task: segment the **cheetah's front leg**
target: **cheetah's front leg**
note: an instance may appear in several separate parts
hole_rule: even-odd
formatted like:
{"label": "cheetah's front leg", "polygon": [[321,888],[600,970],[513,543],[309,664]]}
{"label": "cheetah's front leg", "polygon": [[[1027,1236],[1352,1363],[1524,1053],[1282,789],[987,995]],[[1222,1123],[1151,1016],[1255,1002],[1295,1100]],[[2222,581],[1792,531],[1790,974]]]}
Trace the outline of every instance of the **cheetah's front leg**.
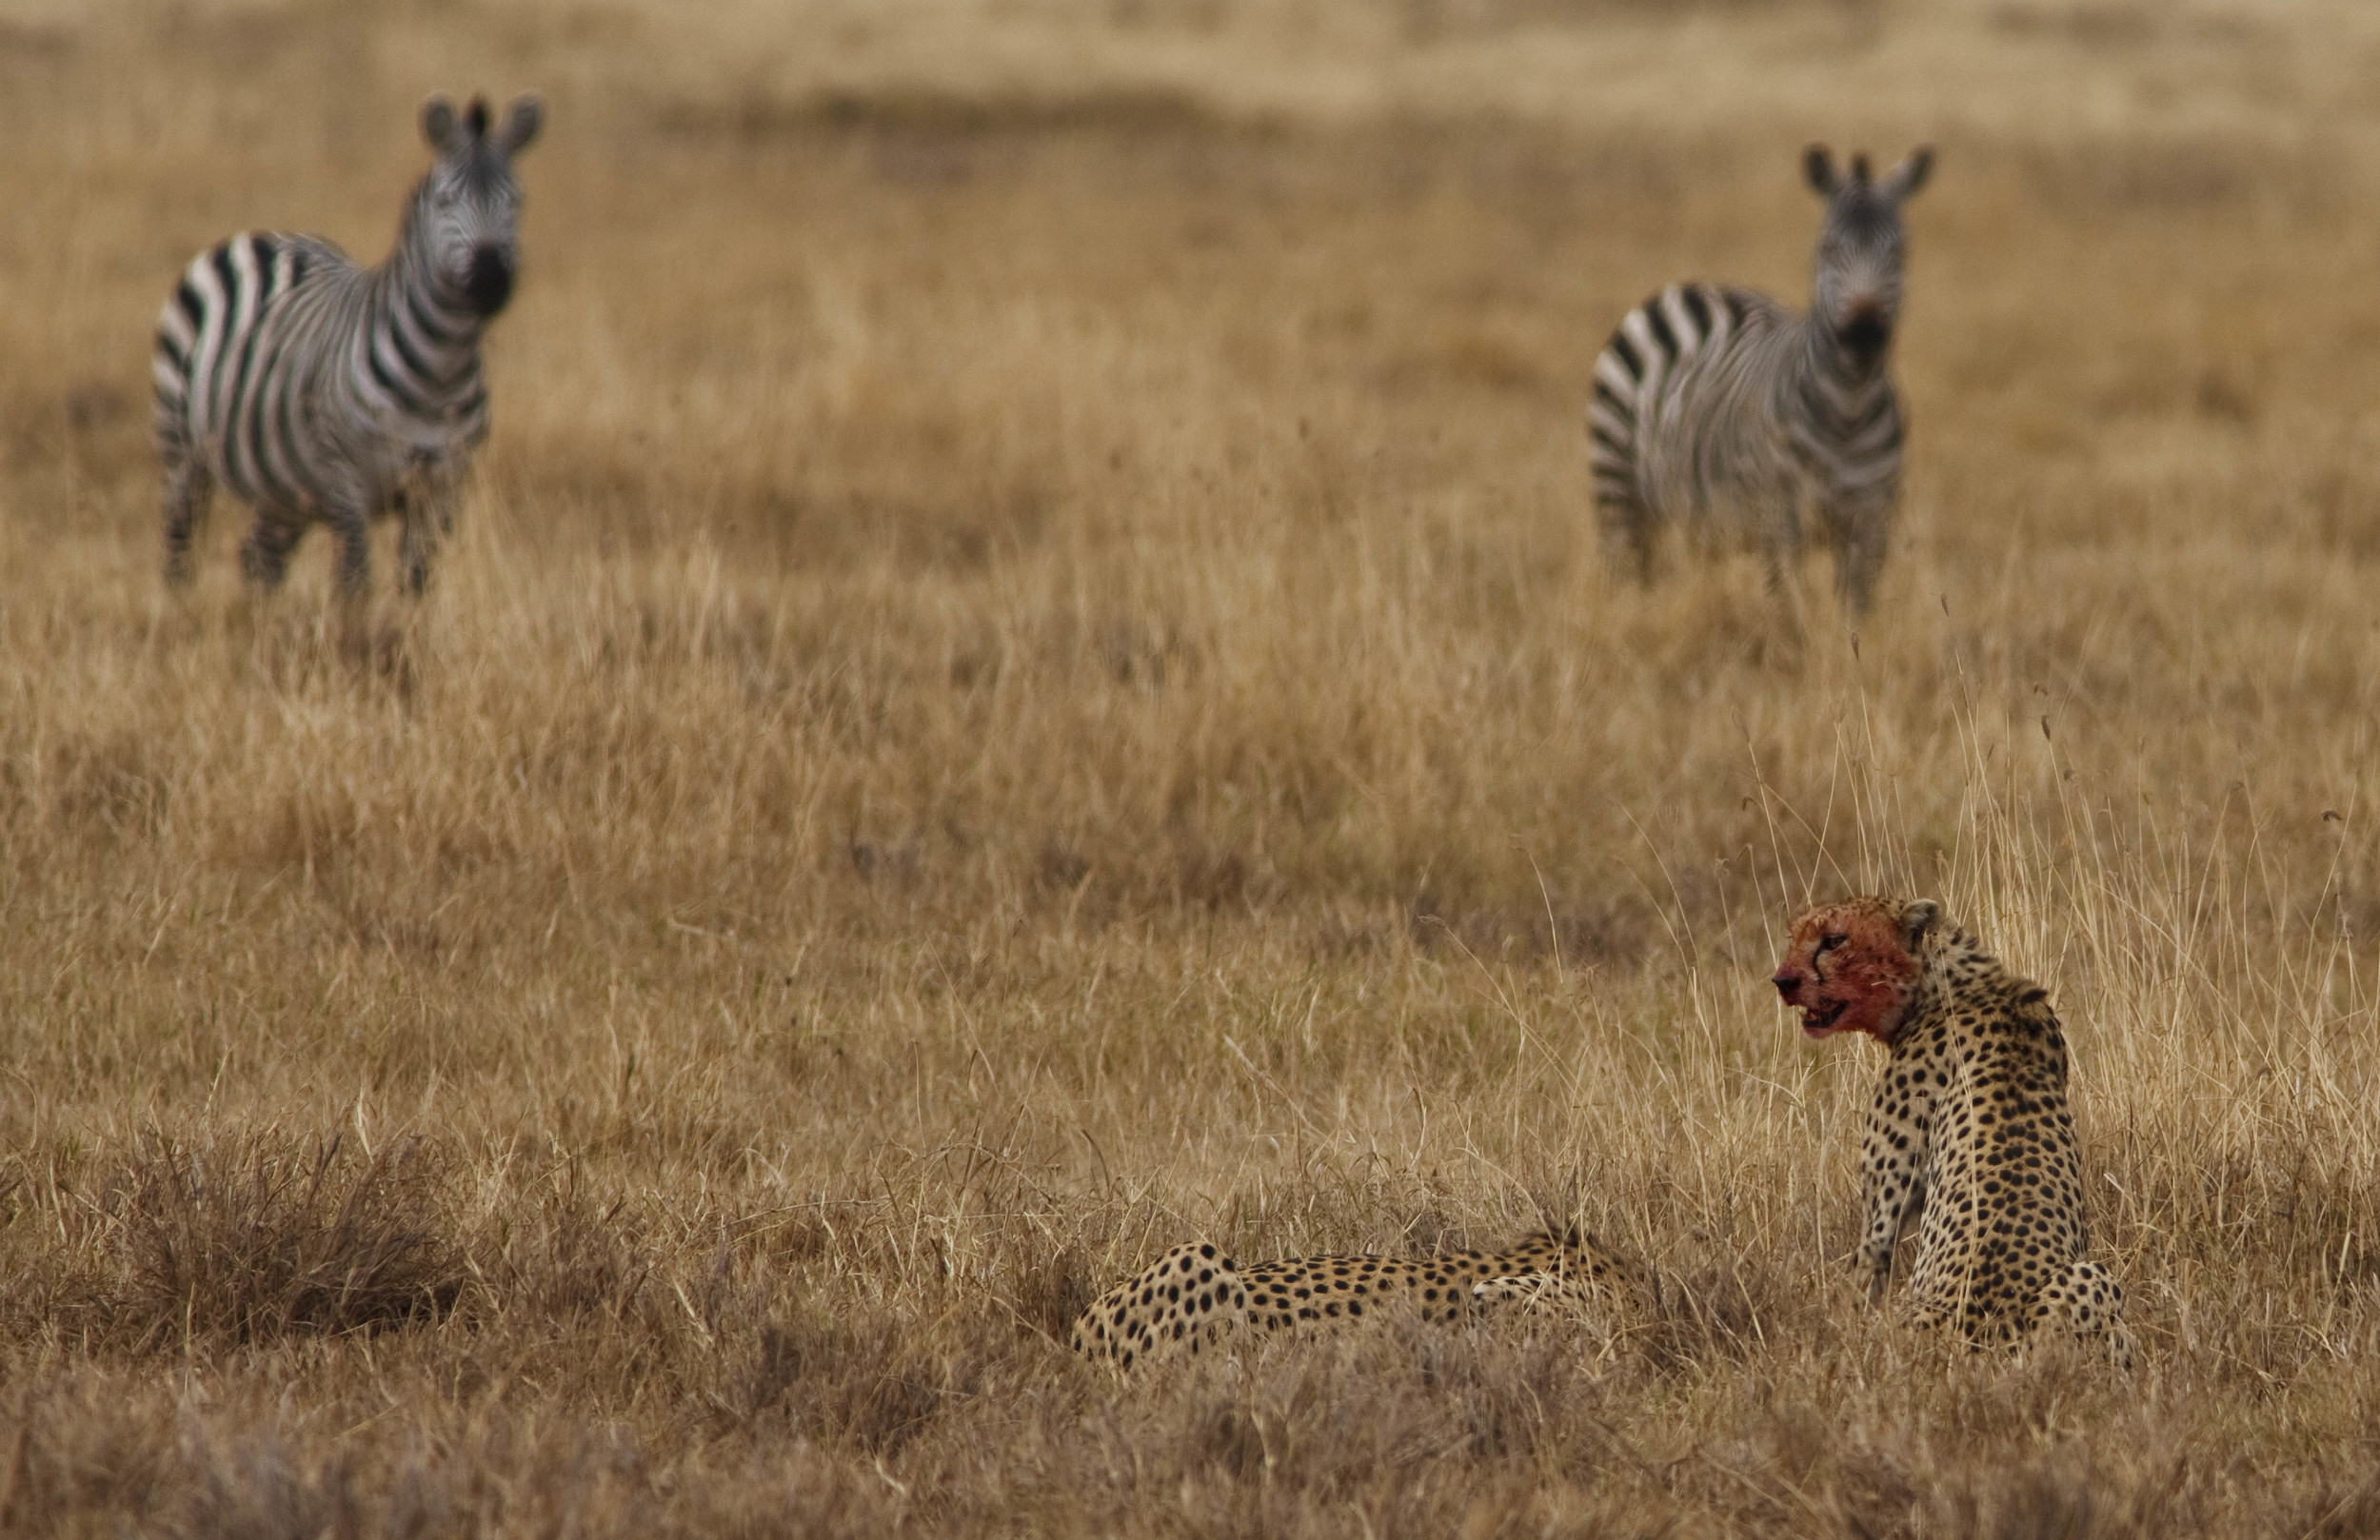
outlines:
{"label": "cheetah's front leg", "polygon": [[1926,1184],[1891,1147],[1889,1141],[1872,1138],[1872,1146],[1881,1144],[1886,1154],[1880,1155],[1872,1147],[1867,1163],[1867,1223],[1858,1254],[1858,1264],[1869,1279],[1868,1297],[1871,1307],[1881,1306],[1889,1284],[1894,1254],[1900,1238],[1917,1226],[1926,1205]]}
{"label": "cheetah's front leg", "polygon": [[1901,1236],[1918,1224],[1926,1207],[1934,1098],[1921,1075],[1896,1074],[1889,1067],[1866,1116],[1861,1166],[1865,1222],[1856,1260],[1869,1280],[1868,1295],[1871,1306],[1881,1306],[1889,1282],[1895,1250]]}

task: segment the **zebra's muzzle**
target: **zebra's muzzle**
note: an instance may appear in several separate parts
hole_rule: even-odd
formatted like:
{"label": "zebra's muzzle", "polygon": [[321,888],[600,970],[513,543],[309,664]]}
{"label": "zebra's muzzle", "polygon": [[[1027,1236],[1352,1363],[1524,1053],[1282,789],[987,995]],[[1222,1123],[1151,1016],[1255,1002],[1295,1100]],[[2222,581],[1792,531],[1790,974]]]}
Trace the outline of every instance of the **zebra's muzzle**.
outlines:
{"label": "zebra's muzzle", "polygon": [[501,247],[482,246],[473,250],[465,291],[472,306],[483,316],[493,316],[506,305],[515,281],[509,253]]}
{"label": "zebra's muzzle", "polygon": [[1891,339],[1892,324],[1883,311],[1864,305],[1854,309],[1842,326],[1837,329],[1836,337],[1841,346],[1863,365],[1872,364],[1887,349]]}

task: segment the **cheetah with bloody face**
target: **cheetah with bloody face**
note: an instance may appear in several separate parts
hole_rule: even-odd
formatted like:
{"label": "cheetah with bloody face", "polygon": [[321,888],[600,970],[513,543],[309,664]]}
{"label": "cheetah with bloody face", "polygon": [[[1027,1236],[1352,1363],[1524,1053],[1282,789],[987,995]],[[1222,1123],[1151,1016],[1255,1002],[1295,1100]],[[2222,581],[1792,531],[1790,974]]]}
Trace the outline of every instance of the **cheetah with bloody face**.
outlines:
{"label": "cheetah with bloody face", "polygon": [[1121,1370],[1163,1358],[1193,1354],[1231,1334],[1332,1331],[1360,1320],[1418,1310],[1421,1320],[1455,1321],[1486,1308],[1507,1305],[1574,1310],[1613,1302],[1627,1286],[1623,1270],[1590,1238],[1576,1233],[1537,1234],[1507,1253],[1462,1251],[1418,1258],[1324,1254],[1240,1265],[1210,1243],[1178,1246],[1142,1273],[1095,1300],[1074,1327],[1073,1351]]}
{"label": "cheetah with bloody face", "polygon": [[1890,1051],[1867,1116],[1862,1164],[1866,1219],[1858,1254],[1873,1304],[1882,1300],[1899,1236],[1914,1226],[1918,1252],[1908,1280],[1914,1320],[1928,1327],[1955,1323],[1972,1342],[2015,1342],[2047,1323],[2103,1346],[2112,1360],[2129,1368],[2132,1342],[2122,1324],[2122,1292],[2105,1267],[2088,1260],[2080,1161],[2067,1096],[2067,1047],[2044,988],[2009,971],[1928,899],[1905,903],[1862,897],[1812,909],[1795,922],[1787,955],[1772,979],[1814,1040],[1844,1033],[1867,1033]]}

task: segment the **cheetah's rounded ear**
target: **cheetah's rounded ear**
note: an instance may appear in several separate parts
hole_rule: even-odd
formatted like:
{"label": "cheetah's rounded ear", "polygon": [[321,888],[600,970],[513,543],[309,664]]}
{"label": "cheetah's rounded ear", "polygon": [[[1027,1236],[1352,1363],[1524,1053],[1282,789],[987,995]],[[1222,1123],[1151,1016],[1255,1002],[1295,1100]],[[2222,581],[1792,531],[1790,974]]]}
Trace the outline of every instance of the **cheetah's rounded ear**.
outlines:
{"label": "cheetah's rounded ear", "polygon": [[1896,201],[1904,200],[1913,195],[1924,186],[1931,172],[1934,153],[1932,146],[1921,146],[1884,177],[1878,190]]}
{"label": "cheetah's rounded ear", "polygon": [[1804,150],[1804,170],[1811,187],[1821,195],[1832,197],[1841,186],[1840,176],[1835,168],[1831,149],[1823,144],[1812,144]]}
{"label": "cheetah's rounded ear", "polygon": [[541,97],[532,92],[518,97],[506,114],[491,142],[491,148],[508,159],[533,140],[542,125],[544,104]]}
{"label": "cheetah's rounded ear", "polygon": [[451,101],[444,95],[433,95],[426,102],[422,110],[422,127],[425,138],[433,148],[444,154],[456,127],[456,110]]}
{"label": "cheetah's rounded ear", "polygon": [[1913,954],[1919,950],[1928,935],[1940,923],[1942,912],[1938,902],[1932,899],[1916,899],[1906,904],[1901,911],[1900,923],[1904,943]]}

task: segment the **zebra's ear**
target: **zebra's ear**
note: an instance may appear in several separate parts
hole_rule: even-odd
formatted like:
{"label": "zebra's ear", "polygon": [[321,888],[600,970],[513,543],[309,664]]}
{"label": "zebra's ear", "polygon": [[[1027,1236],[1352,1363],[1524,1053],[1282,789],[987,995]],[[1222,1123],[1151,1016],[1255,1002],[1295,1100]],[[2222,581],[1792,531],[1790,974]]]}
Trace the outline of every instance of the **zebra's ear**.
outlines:
{"label": "zebra's ear", "polygon": [[1804,170],[1811,187],[1823,196],[1832,197],[1842,185],[1835,165],[1831,149],[1823,144],[1813,144],[1806,148],[1804,154]]}
{"label": "zebra's ear", "polygon": [[456,128],[456,113],[452,102],[443,95],[433,95],[424,105],[422,115],[422,128],[426,142],[443,155]]}
{"label": "zebra's ear", "polygon": [[491,148],[508,159],[532,141],[542,126],[543,99],[532,92],[516,98],[491,140]]}
{"label": "zebra's ear", "polygon": [[1929,177],[1934,154],[1931,146],[1917,148],[1885,177],[1879,187],[1880,191],[1897,201],[1905,200],[1920,189]]}

